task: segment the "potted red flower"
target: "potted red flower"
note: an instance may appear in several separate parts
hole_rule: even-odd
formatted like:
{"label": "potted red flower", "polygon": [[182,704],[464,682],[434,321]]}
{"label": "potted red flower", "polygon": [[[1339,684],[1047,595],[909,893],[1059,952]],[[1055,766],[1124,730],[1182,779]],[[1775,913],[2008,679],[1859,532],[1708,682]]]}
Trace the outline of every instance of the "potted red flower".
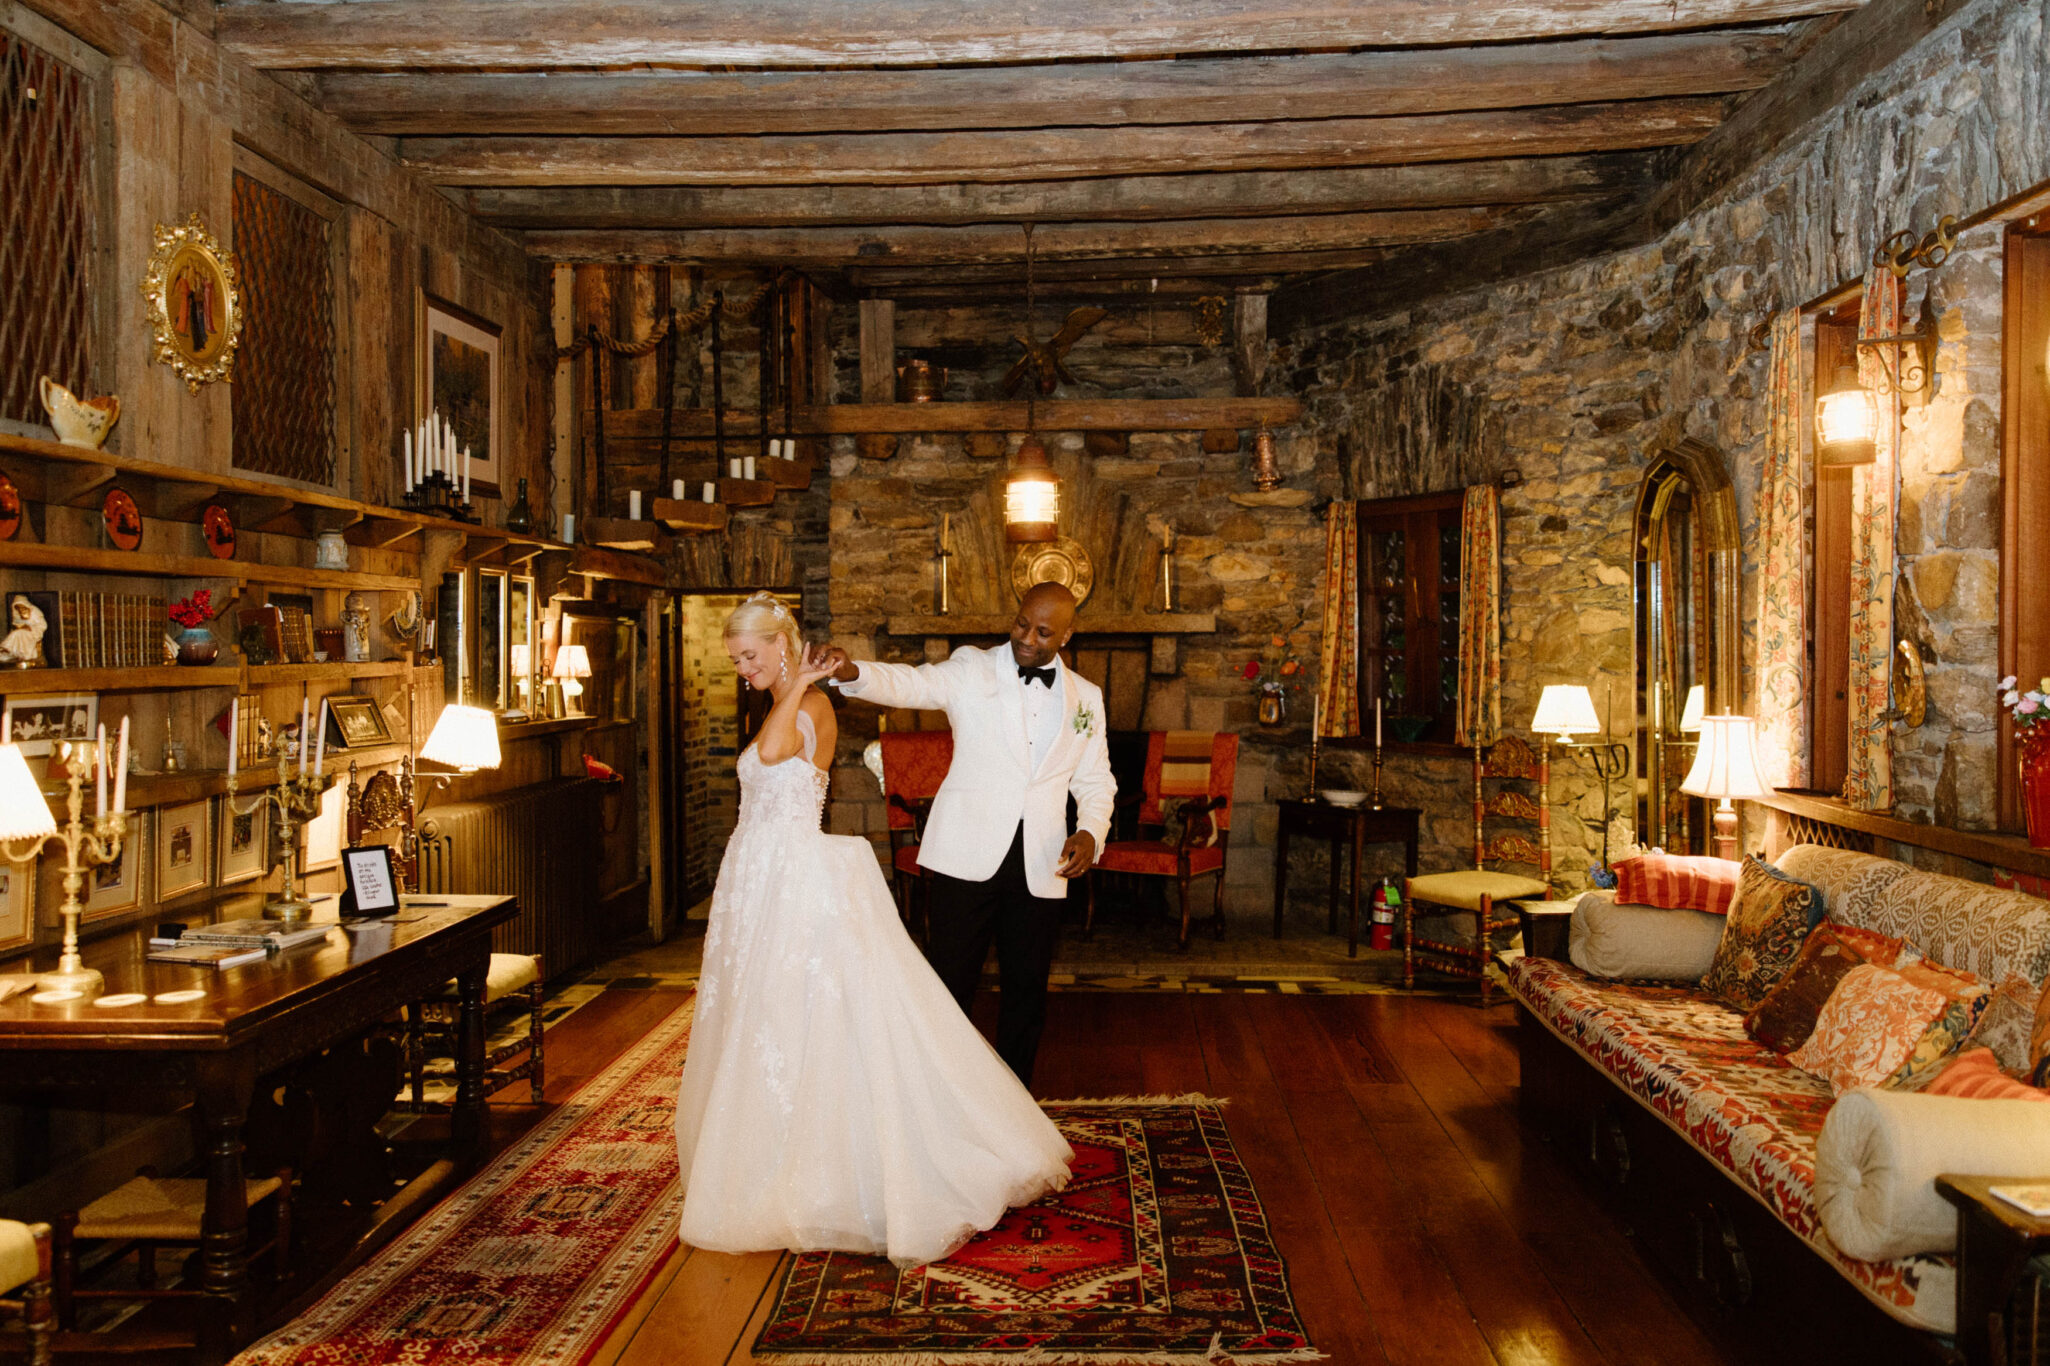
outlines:
{"label": "potted red flower", "polygon": [[173,635],[179,665],[211,665],[218,655],[218,643],[207,624],[214,614],[210,590],[200,589],[170,605],[166,615],[179,628]]}

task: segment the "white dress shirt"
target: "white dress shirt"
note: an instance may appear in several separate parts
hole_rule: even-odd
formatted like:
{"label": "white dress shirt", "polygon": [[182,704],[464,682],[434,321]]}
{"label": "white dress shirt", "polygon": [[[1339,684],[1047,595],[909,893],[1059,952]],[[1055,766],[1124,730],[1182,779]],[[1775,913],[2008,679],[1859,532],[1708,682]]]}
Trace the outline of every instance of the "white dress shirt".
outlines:
{"label": "white dress shirt", "polygon": [[1064,666],[1057,654],[1050,666],[1055,671],[1051,687],[1021,676],[1020,681],[1024,695],[1024,711],[1029,760],[1033,772],[1037,772],[1045,756],[1059,739],[1059,726],[1064,711],[1066,682],[1062,672]]}

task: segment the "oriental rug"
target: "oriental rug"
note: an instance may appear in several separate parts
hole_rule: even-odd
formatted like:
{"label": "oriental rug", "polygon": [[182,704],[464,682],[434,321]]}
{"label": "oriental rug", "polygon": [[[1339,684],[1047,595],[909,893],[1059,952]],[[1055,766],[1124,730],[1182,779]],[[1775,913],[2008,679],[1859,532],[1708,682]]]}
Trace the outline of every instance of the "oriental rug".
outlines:
{"label": "oriental rug", "polygon": [[968,1366],[979,1363],[1134,1363],[1145,1366],[1322,1361],[1303,1331],[1261,1202],[1229,1137],[1218,1102],[1190,1097],[1044,1104],[1077,1154],[1068,1187],[1032,1205],[1016,1209],[945,1261],[902,1271],[880,1257],[812,1252],[795,1257],[753,1353],[788,1366]]}

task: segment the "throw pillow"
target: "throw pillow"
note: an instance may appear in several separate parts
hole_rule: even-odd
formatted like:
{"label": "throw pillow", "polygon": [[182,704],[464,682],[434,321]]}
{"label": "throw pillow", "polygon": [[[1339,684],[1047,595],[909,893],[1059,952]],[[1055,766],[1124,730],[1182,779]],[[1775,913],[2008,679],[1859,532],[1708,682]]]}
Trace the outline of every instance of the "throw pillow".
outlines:
{"label": "throw pillow", "polygon": [[2004,1071],[1994,1050],[1987,1047],[1973,1047],[1959,1054],[1940,1069],[1922,1090],[1923,1094],[1970,1098],[2050,1101],[2050,1092],[2016,1080]]}
{"label": "throw pillow", "polygon": [[1827,922],[1836,936],[1859,952],[1866,960],[1882,966],[1893,967],[1902,961],[1913,961],[1921,956],[1918,951],[1901,939],[1870,929],[1833,922]]}
{"label": "throw pillow", "polygon": [[2034,1056],[2031,1043],[2036,1027],[2036,1013],[2043,994],[2042,989],[2020,974],[2012,974],[1994,987],[1970,1041],[1973,1045],[1989,1049],[2001,1069],[2013,1077],[2028,1077]]}
{"label": "throw pillow", "polygon": [[1823,917],[1822,893],[1816,887],[1791,879],[1754,857],[1746,856],[1741,866],[1737,894],[1731,906],[1715,958],[1700,984],[1703,991],[1744,1014],[1756,1008],[1794,962],[1808,933]]}
{"label": "throw pillow", "polygon": [[1807,938],[1793,964],[1755,1009],[1745,1016],[1745,1030],[1759,1042],[1783,1053],[1802,1045],[1811,1033],[1821,1010],[1843,977],[1853,968],[1869,961],[1888,966],[1899,951],[1901,940],[1824,921]]}
{"label": "throw pillow", "polygon": [[2036,1004],[2029,1040],[2029,1078],[2034,1084],[2041,1085],[2050,1078],[2050,986],[2046,986]]}
{"label": "throw pillow", "polygon": [[1736,861],[1704,856],[1681,856],[1658,853],[1648,853],[1616,864],[1617,898],[1620,904],[1653,906],[1665,909],[1686,909],[1726,916],[1737,891],[1740,866]]}
{"label": "throw pillow", "polygon": [[1925,1033],[1951,1003],[1942,991],[1913,982],[1894,970],[1862,963],[1845,974],[1823,1007],[1807,1041],[1787,1055],[1789,1064],[1827,1080],[1837,1095],[1861,1086],[1877,1086],[1891,1077],[1906,1063]]}

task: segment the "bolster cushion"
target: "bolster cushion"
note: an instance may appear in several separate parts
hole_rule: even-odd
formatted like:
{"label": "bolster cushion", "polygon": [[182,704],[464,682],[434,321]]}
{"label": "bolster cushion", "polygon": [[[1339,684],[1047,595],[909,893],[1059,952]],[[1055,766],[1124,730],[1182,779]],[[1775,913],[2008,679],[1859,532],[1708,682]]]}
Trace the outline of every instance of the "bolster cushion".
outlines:
{"label": "bolster cushion", "polygon": [[1947,1173],[2038,1178],[2050,1168],[2050,1106],[2027,1100],[1989,1100],[1861,1088],[1839,1098],[1825,1120],[1816,1149],[1815,1201],[1824,1230],[1841,1253],[1860,1260],[1885,1261],[1916,1254],[1955,1251],[1958,1211],[1935,1191],[1935,1177]]}
{"label": "bolster cushion", "polygon": [[1713,962],[1725,925],[1724,916],[1689,910],[1672,910],[1618,903],[1601,892],[1590,892],[1582,896],[1570,920],[1569,957],[1575,966],[1596,977],[1697,982]]}

